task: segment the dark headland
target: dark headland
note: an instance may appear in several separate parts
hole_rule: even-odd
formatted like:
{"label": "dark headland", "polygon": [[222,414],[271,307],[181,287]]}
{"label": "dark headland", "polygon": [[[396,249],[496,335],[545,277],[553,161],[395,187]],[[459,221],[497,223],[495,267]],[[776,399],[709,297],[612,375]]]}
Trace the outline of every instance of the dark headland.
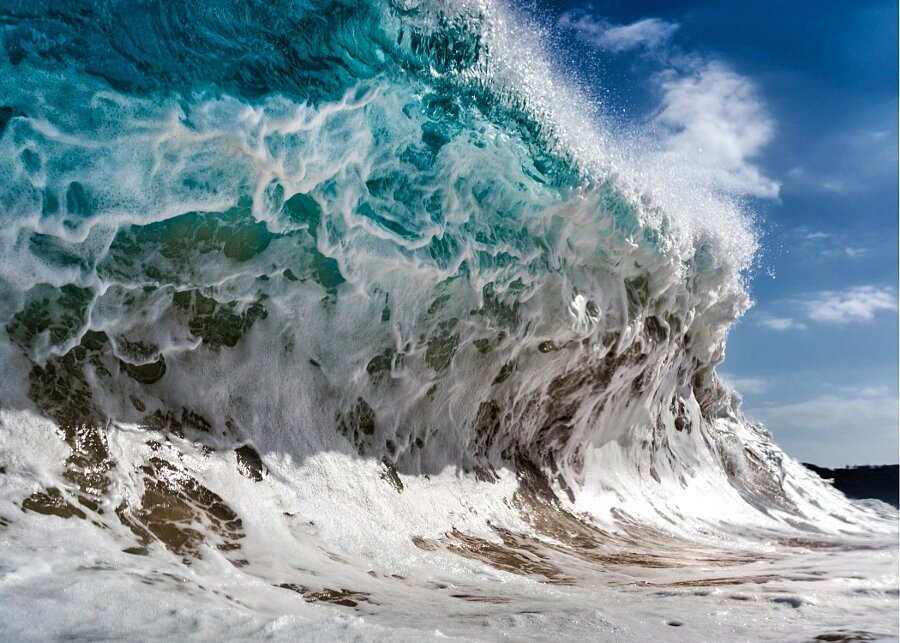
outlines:
{"label": "dark headland", "polygon": [[900,465],[882,465],[878,466],[868,465],[835,469],[826,468],[807,463],[802,463],[809,469],[818,474],[821,478],[832,481],[833,485],[848,497],[855,499],[877,499],[900,508],[898,472]]}

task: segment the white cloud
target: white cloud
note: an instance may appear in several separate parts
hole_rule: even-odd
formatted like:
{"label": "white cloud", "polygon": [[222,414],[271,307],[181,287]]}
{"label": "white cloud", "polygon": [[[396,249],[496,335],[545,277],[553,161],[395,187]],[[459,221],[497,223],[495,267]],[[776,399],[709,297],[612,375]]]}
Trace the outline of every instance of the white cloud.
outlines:
{"label": "white cloud", "polygon": [[664,149],[670,163],[688,167],[708,177],[714,188],[732,194],[772,198],[778,196],[780,184],[762,174],[753,161],[774,135],[774,126],[750,81],[721,63],[692,61],[686,71],[668,70],[656,76],[663,94],[660,108],[652,121],[665,132]]}
{"label": "white cloud", "polygon": [[896,130],[869,127],[871,123],[889,124],[896,121],[896,110],[892,107],[889,113],[876,113],[868,115],[865,125],[855,127],[851,124],[821,132],[814,140],[810,140],[806,150],[803,164],[792,168],[785,175],[786,184],[794,191],[845,195],[871,192],[873,188],[884,189],[886,180],[892,185],[895,179],[898,154]]}
{"label": "white cloud", "polygon": [[769,387],[769,381],[759,378],[741,378],[733,377],[725,373],[719,373],[720,377],[730,383],[738,393],[749,394],[760,394],[765,392]]}
{"label": "white cloud", "polygon": [[840,194],[847,192],[847,186],[845,182],[839,179],[831,178],[823,179],[820,184],[822,190],[828,192]]}
{"label": "white cloud", "polygon": [[[774,316],[769,314],[756,314],[754,324],[775,331],[802,330],[807,328],[806,324],[796,317],[803,316],[809,321],[844,325],[852,322],[869,321],[880,311],[898,311],[897,297],[892,289],[866,285],[850,288],[844,291],[823,291],[784,302],[795,315]],[[846,248],[847,255],[854,256],[865,253],[865,249]]]}
{"label": "white cloud", "polygon": [[662,71],[652,77],[662,95],[659,106],[648,120],[657,150],[641,160],[641,167],[651,174],[662,168],[669,183],[680,182],[694,190],[693,201],[699,203],[701,189],[708,195],[747,196],[774,198],[778,196],[781,184],[762,173],[755,160],[773,137],[774,125],[750,80],[720,62],[709,60],[699,55],[685,54],[669,43],[681,24],[656,18],[646,18],[621,26],[579,11],[564,13],[558,21],[559,26],[572,30],[581,41],[613,53],[639,50],[652,55]]}
{"label": "white cloud", "polygon": [[834,235],[820,231],[812,231],[804,234],[804,239],[808,241],[813,241],[813,242],[832,238]]}
{"label": "white cloud", "polygon": [[868,385],[870,386],[854,387],[843,387],[844,392],[863,398],[876,398],[889,396],[892,392],[890,387],[885,385]]}
{"label": "white cloud", "polygon": [[795,188],[801,188],[813,191],[821,191],[839,194],[848,192],[848,186],[844,178],[834,176],[819,169],[811,169],[801,166],[796,166],[789,170],[786,174],[789,184]]}
{"label": "white cloud", "polygon": [[844,246],[836,245],[836,247],[827,248],[820,250],[822,257],[829,259],[857,259],[867,255],[869,251],[867,248],[861,247]]}
{"label": "white cloud", "polygon": [[872,286],[860,286],[841,292],[823,291],[804,303],[809,318],[813,320],[841,324],[845,324],[852,321],[863,321],[872,319],[876,312],[883,310],[898,310],[897,298],[890,289],[879,289]]}
{"label": "white cloud", "polygon": [[638,21],[629,25],[611,26],[599,35],[598,42],[604,48],[615,53],[626,51],[641,47],[648,49],[655,49],[665,44],[679,27],[678,23],[670,23],[653,18]]}
{"label": "white cloud", "polygon": [[873,156],[873,160],[885,164],[896,164],[898,159],[897,136],[896,132],[892,135],[890,131],[882,129],[872,129],[865,127],[844,137],[847,144],[856,148],[864,154],[869,154]]}
{"label": "white cloud", "polygon": [[619,53],[640,48],[647,50],[657,49],[666,43],[681,25],[654,18],[643,19],[627,25],[616,25],[601,19],[596,19],[586,14],[566,13],[559,20],[560,25],[575,30],[580,40],[613,53]]}
{"label": "white cloud", "polygon": [[758,321],[758,324],[772,330],[780,331],[791,330],[791,329],[802,330],[806,328],[804,324],[789,317],[764,317]]}
{"label": "white cloud", "polygon": [[807,254],[817,253],[825,258],[856,259],[866,256],[870,253],[870,249],[859,245],[853,245],[853,240],[841,235],[812,230],[805,226],[798,227],[795,233]]}
{"label": "white cloud", "polygon": [[856,258],[864,255],[868,253],[868,249],[861,247],[852,247],[848,246],[844,248],[844,253],[851,258]]}

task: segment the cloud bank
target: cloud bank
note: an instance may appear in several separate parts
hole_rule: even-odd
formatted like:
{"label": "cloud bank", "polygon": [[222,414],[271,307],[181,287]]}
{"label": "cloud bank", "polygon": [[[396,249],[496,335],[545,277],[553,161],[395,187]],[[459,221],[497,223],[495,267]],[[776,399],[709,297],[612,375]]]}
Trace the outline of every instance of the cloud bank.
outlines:
{"label": "cloud bank", "polygon": [[842,466],[848,464],[896,462],[898,414],[898,398],[895,392],[874,390],[849,392],[838,395],[826,395],[784,404],[756,405],[744,410],[750,417],[761,422],[774,433],[780,444],[791,452],[809,461],[826,466]]}

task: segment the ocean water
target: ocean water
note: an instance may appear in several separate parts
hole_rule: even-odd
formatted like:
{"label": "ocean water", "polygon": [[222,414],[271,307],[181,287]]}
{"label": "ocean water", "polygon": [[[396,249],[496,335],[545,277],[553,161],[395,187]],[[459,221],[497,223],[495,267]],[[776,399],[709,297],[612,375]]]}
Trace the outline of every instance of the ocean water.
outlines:
{"label": "ocean water", "polygon": [[369,640],[475,639],[867,640],[898,637],[897,511],[877,502],[850,502],[780,450],[765,428],[743,418],[738,394],[716,376],[728,331],[751,301],[744,282],[758,243],[751,212],[688,163],[673,165],[641,132],[625,132],[582,97],[546,49],[540,28],[499,2],[42,2],[0,3],[0,596],[0,639],[14,640],[143,638]]}

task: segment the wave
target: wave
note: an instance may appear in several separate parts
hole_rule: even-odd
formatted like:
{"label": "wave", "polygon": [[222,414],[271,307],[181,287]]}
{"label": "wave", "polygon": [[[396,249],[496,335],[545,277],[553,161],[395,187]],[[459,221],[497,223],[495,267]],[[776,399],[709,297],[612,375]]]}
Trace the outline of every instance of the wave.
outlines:
{"label": "wave", "polygon": [[[115,546],[149,574],[164,560],[207,570],[221,557],[242,575],[319,602],[358,607],[375,601],[371,592],[321,586],[349,574],[329,545],[357,552],[353,569],[444,552],[557,584],[578,576],[554,558],[563,554],[593,564],[675,565],[709,545],[724,559],[723,541],[759,543],[857,538],[894,529],[892,516],[849,502],[781,452],[764,429],[741,416],[739,396],[715,375],[729,328],[750,305],[743,279],[757,249],[752,218],[736,198],[687,173],[657,166],[558,74],[535,25],[493,3],[187,2],[64,4],[50,12],[15,3],[1,9],[0,92],[0,300],[2,304],[4,527],[19,548],[48,529],[46,514],[69,519],[98,550]],[[289,562],[302,550],[305,569]],[[684,553],[663,556],[674,541]]]}

